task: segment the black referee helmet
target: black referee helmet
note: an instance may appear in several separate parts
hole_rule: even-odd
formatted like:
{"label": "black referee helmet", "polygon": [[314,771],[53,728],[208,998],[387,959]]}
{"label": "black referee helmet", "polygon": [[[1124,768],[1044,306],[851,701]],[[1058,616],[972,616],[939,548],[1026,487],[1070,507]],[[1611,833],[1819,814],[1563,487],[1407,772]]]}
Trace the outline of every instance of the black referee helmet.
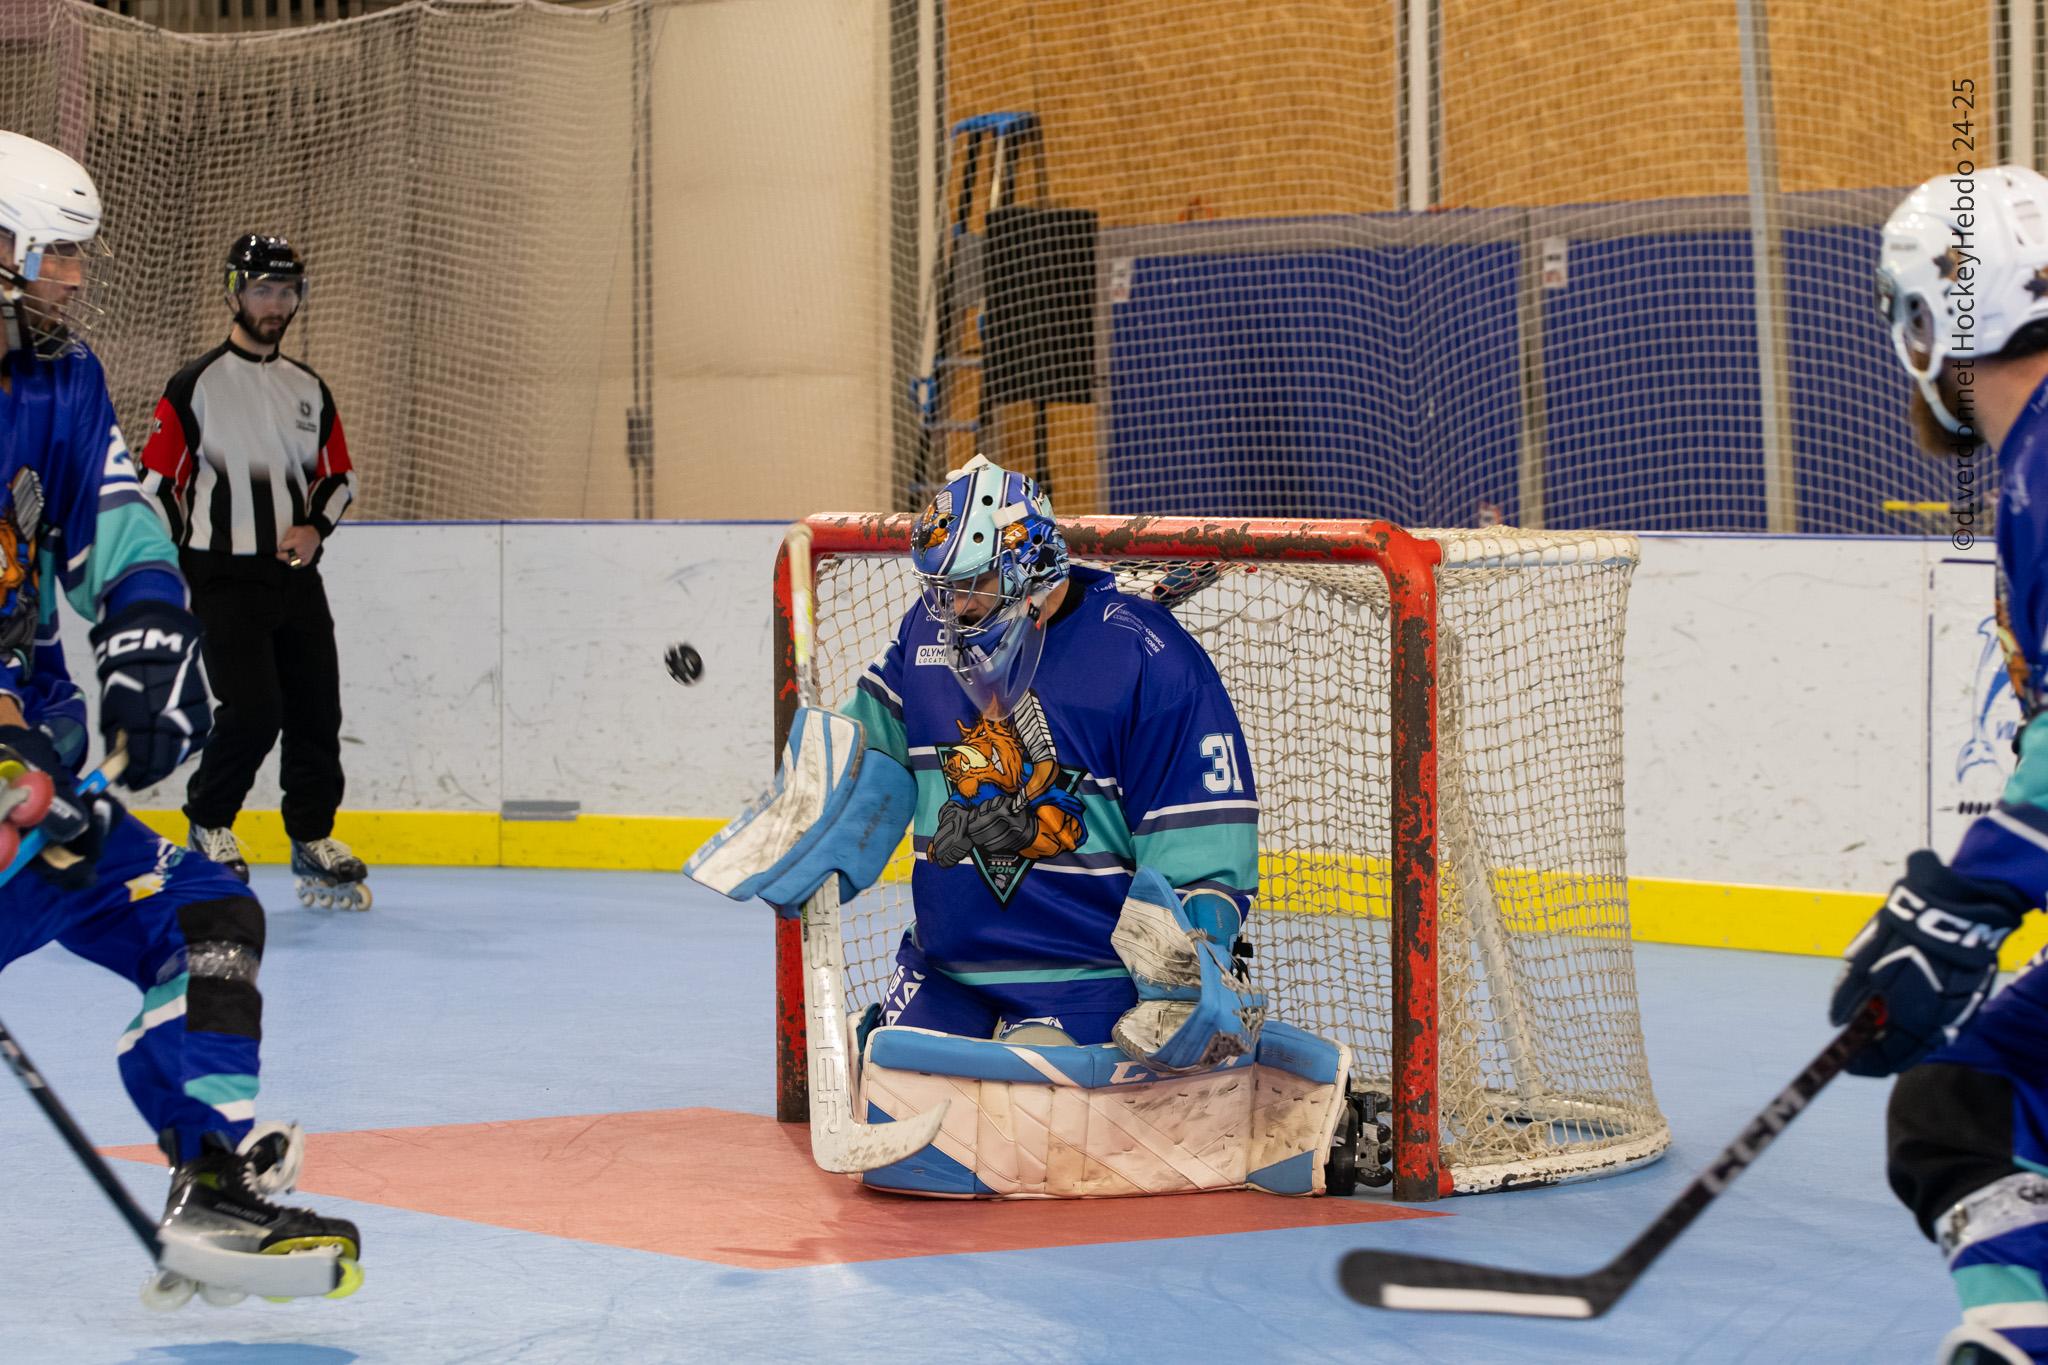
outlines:
{"label": "black referee helmet", "polygon": [[251,232],[238,236],[229,249],[226,265],[226,287],[231,299],[253,280],[265,278],[297,281],[303,302],[305,279],[304,262],[296,248],[284,237]]}

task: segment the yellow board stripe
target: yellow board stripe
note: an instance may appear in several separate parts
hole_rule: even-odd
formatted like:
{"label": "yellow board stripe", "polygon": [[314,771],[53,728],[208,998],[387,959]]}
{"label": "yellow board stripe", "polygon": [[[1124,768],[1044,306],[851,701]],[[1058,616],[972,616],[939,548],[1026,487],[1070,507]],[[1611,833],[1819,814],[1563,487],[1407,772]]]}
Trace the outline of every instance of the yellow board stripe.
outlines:
{"label": "yellow board stripe", "polygon": [[[334,831],[371,864],[674,871],[725,822],[718,819],[585,814],[561,821],[508,820],[487,812],[343,811]],[[1637,877],[1628,881],[1632,935],[1635,941],[1835,957],[1878,906],[1881,891],[1851,892]],[[1384,873],[1341,866],[1345,859],[1262,858],[1262,873],[1268,881],[1289,880],[1295,894],[1321,883],[1346,901],[1367,892],[1375,901],[1383,897]],[[236,821],[236,832],[255,863],[285,863],[289,845],[276,811],[247,811]],[[2009,971],[2048,943],[2048,916],[2036,916],[2006,943],[2000,962]],[[137,810],[145,825],[181,844],[187,832],[184,817],[176,810]],[[1512,896],[1511,883],[1532,874],[1502,873],[1499,890]]]}

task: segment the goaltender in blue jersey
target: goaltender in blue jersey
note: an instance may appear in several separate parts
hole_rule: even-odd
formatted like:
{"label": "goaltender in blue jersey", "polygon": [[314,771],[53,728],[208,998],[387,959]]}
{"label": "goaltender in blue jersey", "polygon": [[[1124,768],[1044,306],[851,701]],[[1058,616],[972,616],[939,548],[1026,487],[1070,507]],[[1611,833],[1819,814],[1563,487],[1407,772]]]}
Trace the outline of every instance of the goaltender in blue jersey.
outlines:
{"label": "goaltender in blue jersey", "polygon": [[[884,999],[851,1029],[860,1054],[859,1120],[872,1126],[941,1113],[937,1136],[911,1156],[857,1167],[867,1184],[908,1193],[992,1197],[1085,1197],[1247,1187],[1300,1196],[1349,1189],[1362,1119],[1348,1085],[1349,1049],[1272,1019],[1238,949],[1257,894],[1259,804],[1243,732],[1216,666],[1165,605],[1120,591],[1109,573],[1072,565],[1048,500],[1032,480],[978,458],[956,472],[912,526],[911,558],[921,598],[836,712],[800,708],[776,790],[698,852],[685,871],[720,892],[794,909],[836,874],[847,897],[873,882],[908,824],[914,850],[912,913]],[[835,942],[806,928],[806,969],[838,971]]]}
{"label": "goaltender in blue jersey", "polygon": [[[1168,609],[1120,591],[1108,573],[1069,565],[1049,517],[1028,516],[999,527],[956,505],[991,496],[997,506],[1018,506],[1029,481],[985,465],[939,499],[912,531],[925,600],[906,614],[891,645],[865,672],[842,711],[863,722],[868,743],[911,769],[917,783],[912,883],[915,923],[906,935],[884,1007],[885,1021],[986,1038],[1023,1023],[1048,1024],[1084,1044],[1108,1041],[1115,1019],[1136,1002],[1131,978],[1109,941],[1138,867],[1154,868],[1227,947],[1256,891],[1258,802],[1238,719],[1214,664]],[[1001,611],[1006,572],[1013,600],[1040,598],[1037,621],[948,641]],[[973,554],[976,534],[1010,538],[1022,571]],[[953,563],[974,567],[959,590]]]}

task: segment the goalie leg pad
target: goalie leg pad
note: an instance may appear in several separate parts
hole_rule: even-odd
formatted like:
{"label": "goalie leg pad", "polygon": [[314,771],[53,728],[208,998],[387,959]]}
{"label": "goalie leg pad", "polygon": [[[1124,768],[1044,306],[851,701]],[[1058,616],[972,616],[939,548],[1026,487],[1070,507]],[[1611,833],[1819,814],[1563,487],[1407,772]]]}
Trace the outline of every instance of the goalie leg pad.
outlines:
{"label": "goalie leg pad", "polygon": [[1229,950],[1234,928],[1219,942],[1208,930],[1196,928],[1176,891],[1159,871],[1141,867],[1134,877],[1111,942],[1130,972],[1140,1000],[1116,1024],[1112,1038],[1125,1052],[1161,1072],[1201,1071],[1253,1052],[1266,1011],[1266,996],[1253,991]]}
{"label": "goalie leg pad", "polygon": [[693,879],[737,901],[758,897],[782,909],[800,907],[834,873],[839,874],[842,900],[851,900],[875,881],[888,862],[915,810],[916,787],[910,772],[888,754],[865,746],[864,727],[857,720],[822,708],[803,707],[796,714],[773,788],[698,850],[682,869]]}
{"label": "goalie leg pad", "polygon": [[861,1103],[869,1123],[929,1111],[941,1100],[952,1101],[934,1143],[903,1162],[863,1174],[863,1183],[879,1188],[938,1197],[1051,1198],[1110,1197],[1253,1187],[1290,1195],[1319,1194],[1351,1067],[1348,1048],[1286,1025],[1269,1023],[1255,1053],[1202,1072],[1169,1074],[1141,1065],[1113,1046],[1040,1046],[950,1036],[899,1027],[878,1029],[869,1038],[861,1076]]}

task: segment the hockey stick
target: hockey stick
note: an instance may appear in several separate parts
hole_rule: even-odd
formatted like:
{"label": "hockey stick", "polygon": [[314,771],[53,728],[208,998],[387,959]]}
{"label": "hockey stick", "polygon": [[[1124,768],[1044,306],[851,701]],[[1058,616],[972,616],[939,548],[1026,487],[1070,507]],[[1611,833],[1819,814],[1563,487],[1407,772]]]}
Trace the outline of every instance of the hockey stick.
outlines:
{"label": "hockey stick", "polygon": [[1398,1310],[1586,1318],[1602,1316],[1707,1207],[1734,1181],[1883,1028],[1883,1002],[1873,999],[1708,1165],[1641,1235],[1605,1266],[1582,1275],[1557,1275],[1517,1271],[1446,1259],[1370,1250],[1352,1250],[1339,1264],[1339,1281],[1345,1295],[1367,1306]]}
{"label": "hockey stick", "polygon": [[[0,1051],[11,1070],[159,1267],[203,1284],[270,1297],[299,1297],[325,1294],[340,1286],[342,1278],[338,1249],[330,1247],[315,1251],[273,1256],[230,1251],[181,1235],[164,1236],[119,1180],[8,1030],[0,1022]],[[17,854],[0,873],[0,887],[18,875],[43,849],[48,837],[38,826],[24,834]],[[100,768],[79,782],[80,796],[98,795],[125,768],[126,752],[118,748]]]}
{"label": "hockey stick", "polygon": [[[949,1107],[946,1101],[922,1115],[873,1125],[860,1122],[854,1111],[848,1043],[838,874],[833,873],[803,907],[803,955],[811,1146],[814,1159],[822,1169],[837,1173],[855,1173],[878,1169],[906,1159],[931,1144]],[[800,702],[808,707],[819,704],[813,654],[815,610],[812,561],[808,532],[791,535],[788,552],[791,592],[791,633]]]}

